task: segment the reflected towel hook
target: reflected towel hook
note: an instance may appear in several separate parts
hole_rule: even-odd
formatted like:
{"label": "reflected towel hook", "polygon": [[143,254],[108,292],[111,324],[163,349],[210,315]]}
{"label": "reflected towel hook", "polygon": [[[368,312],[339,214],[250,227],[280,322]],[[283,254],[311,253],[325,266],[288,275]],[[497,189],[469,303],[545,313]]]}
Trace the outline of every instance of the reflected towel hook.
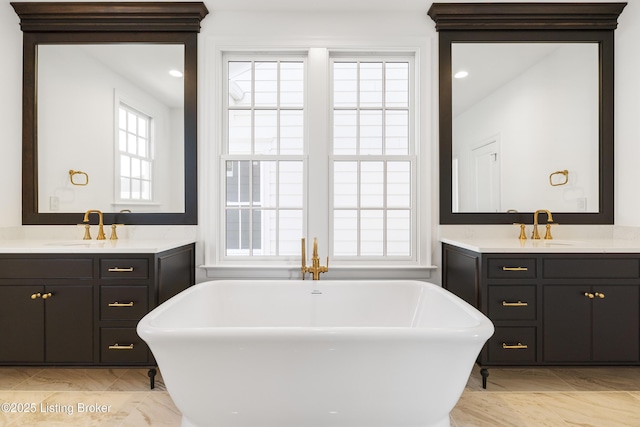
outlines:
{"label": "reflected towel hook", "polygon": [[[557,171],[550,174],[549,177],[550,185],[553,186],[559,186],[564,185],[568,183],[568,179],[569,171],[567,170],[563,170],[561,171]],[[564,181],[560,182],[554,183],[553,178],[554,175],[564,175]]]}
{"label": "reflected towel hook", "polygon": [[[78,186],[84,186],[88,185],[89,181],[89,178],[87,173],[80,171],[73,170],[69,170],[69,176],[71,184]],[[74,181],[74,176],[77,175],[84,175],[85,180],[84,182],[80,182]]]}

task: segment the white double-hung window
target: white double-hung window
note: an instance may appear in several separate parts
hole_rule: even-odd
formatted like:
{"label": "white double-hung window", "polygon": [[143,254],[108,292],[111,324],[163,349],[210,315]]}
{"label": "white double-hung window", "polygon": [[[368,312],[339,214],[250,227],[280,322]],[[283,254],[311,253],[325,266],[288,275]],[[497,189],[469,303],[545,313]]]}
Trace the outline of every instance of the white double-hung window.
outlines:
{"label": "white double-hung window", "polygon": [[317,237],[323,254],[328,254],[332,265],[417,263],[417,254],[416,123],[414,54],[405,52],[365,53],[314,48],[301,53],[223,53],[223,134],[220,155],[220,190],[217,253],[218,262],[280,262],[284,264],[300,263],[300,239]]}

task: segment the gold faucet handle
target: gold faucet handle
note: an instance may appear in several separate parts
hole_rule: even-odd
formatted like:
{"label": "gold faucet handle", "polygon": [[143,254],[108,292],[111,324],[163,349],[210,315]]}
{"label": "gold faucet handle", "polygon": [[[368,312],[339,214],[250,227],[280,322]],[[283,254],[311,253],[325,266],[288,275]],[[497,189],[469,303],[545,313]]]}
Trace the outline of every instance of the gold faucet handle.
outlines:
{"label": "gold faucet handle", "polygon": [[527,239],[525,231],[525,224],[523,223],[515,223],[512,225],[516,225],[520,226],[520,232],[519,239],[521,240],[525,240]]}
{"label": "gold faucet handle", "polygon": [[90,229],[90,224],[86,223],[84,225],[85,230],[83,240],[91,240]]}
{"label": "gold faucet handle", "polygon": [[117,240],[118,238],[116,231],[116,227],[119,226],[124,226],[124,224],[115,224],[115,223],[111,225],[111,231],[110,240]]}
{"label": "gold faucet handle", "polygon": [[553,239],[552,235],[551,234],[551,226],[554,225],[559,225],[556,223],[551,222],[546,224],[546,232],[544,238],[544,239],[549,240]]}

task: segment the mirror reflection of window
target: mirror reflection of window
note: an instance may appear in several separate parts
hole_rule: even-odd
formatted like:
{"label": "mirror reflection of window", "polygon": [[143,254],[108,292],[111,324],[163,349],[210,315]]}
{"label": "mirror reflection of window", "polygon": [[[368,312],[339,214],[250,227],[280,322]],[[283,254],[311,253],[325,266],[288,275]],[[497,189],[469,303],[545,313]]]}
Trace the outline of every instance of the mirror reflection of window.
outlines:
{"label": "mirror reflection of window", "polygon": [[119,164],[119,178],[116,183],[121,201],[152,201],[152,172],[153,168],[151,132],[152,118],[124,104],[120,104],[119,108],[118,121],[119,134],[118,138]]}

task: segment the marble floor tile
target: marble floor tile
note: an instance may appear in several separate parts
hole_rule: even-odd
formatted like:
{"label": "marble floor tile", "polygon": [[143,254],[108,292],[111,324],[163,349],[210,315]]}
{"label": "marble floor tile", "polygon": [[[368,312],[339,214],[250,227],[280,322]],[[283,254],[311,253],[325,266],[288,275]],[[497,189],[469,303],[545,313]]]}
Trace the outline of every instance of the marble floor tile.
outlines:
{"label": "marble floor tile", "polygon": [[[564,368],[489,368],[488,389],[482,390],[479,368],[475,367],[465,390],[450,417],[452,427],[640,427],[640,367]],[[33,404],[32,412],[1,410],[0,415],[0,427],[40,426],[123,427],[180,427],[181,415],[164,386],[161,375],[156,376],[156,389],[150,390],[147,369],[22,368],[0,367],[0,403]]]}

